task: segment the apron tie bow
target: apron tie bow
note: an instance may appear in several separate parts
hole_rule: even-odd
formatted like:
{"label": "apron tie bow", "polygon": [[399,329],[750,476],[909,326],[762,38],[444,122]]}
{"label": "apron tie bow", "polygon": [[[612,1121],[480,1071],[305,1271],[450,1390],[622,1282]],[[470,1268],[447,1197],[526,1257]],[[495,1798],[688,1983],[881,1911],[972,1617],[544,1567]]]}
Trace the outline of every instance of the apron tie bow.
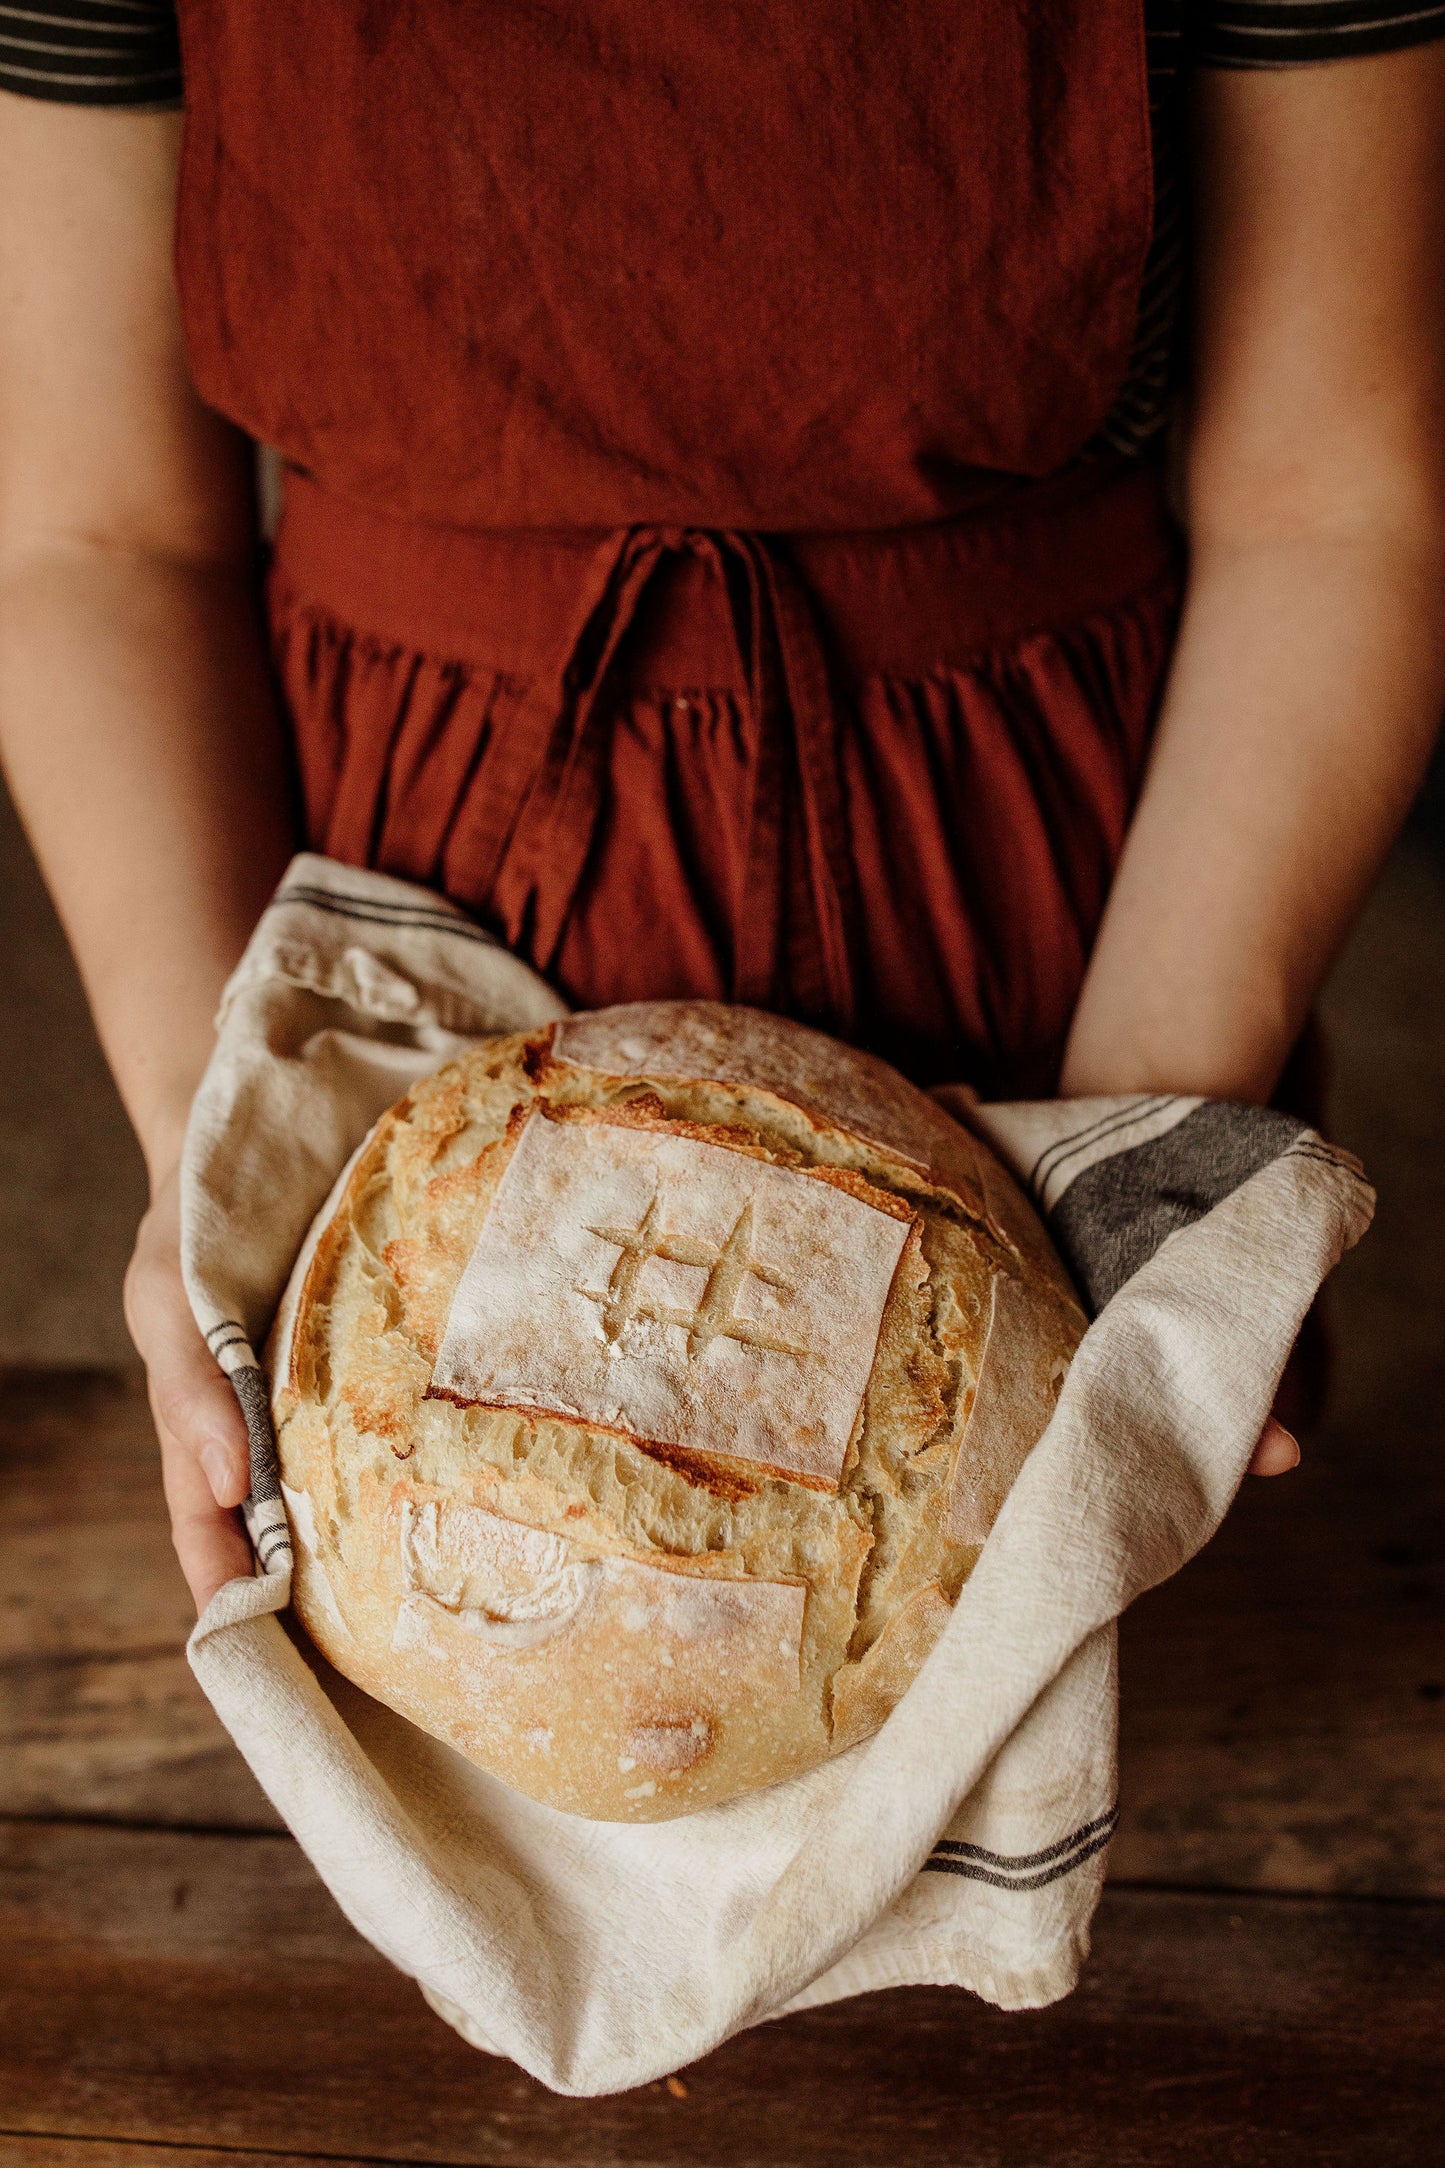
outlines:
{"label": "apron tie bow", "polygon": [[618,530],[601,543],[589,567],[569,634],[556,663],[533,682],[509,730],[491,802],[498,816],[484,839],[491,906],[509,943],[527,953],[542,972],[552,968],[603,817],[614,706],[606,697],[646,593],[664,566],[684,555],[698,556],[717,570],[747,689],[747,800],[733,922],[737,928],[730,998],[766,1008],[781,1003],[788,811],[797,804],[811,924],[789,930],[789,964],[796,997],[800,965],[817,1019],[846,1034],[856,1022],[851,950],[857,922],[855,877],[847,838],[838,728],[822,644],[810,601],[791,563],[769,538],[750,533],[647,526]]}

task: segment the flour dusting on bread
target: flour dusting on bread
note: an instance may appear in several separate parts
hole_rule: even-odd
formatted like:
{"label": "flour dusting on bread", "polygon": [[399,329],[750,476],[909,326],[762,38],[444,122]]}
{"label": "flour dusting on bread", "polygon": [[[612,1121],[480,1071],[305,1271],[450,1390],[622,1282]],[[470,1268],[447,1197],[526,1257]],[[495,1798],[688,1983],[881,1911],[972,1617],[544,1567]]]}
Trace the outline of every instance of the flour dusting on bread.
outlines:
{"label": "flour dusting on bread", "polygon": [[667,1128],[548,1118],[539,1106],[522,1129],[452,1301],[430,1389],[458,1402],[547,1413],[617,1432],[642,1446],[666,1446],[836,1490],[858,1421],[892,1281],[915,1216],[900,1217],[882,1192],[872,1203],[813,1174]]}

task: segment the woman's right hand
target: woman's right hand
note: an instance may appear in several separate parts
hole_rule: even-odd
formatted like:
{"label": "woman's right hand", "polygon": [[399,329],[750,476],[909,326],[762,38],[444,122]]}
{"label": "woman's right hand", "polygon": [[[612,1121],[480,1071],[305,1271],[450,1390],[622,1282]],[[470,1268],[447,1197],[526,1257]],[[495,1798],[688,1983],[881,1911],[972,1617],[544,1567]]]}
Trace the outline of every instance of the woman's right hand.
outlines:
{"label": "woman's right hand", "polygon": [[149,1401],[160,1444],[164,1487],[176,1553],[199,1614],[222,1583],[254,1572],[251,1548],[236,1509],[249,1492],[249,1451],[245,1425],[230,1382],[212,1357],[193,1317],[183,1284],[180,1261],[179,1168],[175,1167],[154,1186],[152,1204],[141,1223],[124,1286],[125,1315],[131,1336],[146,1365]]}

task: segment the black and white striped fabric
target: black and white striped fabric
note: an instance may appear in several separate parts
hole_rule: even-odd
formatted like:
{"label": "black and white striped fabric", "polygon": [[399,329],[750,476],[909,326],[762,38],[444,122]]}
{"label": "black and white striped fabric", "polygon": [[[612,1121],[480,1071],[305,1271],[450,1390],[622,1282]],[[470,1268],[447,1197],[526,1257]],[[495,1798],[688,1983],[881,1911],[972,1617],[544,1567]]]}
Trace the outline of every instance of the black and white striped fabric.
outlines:
{"label": "black and white striped fabric", "polygon": [[1297,1118],[1270,1109],[1168,1095],[1144,1098],[1091,1115],[1087,1102],[1058,1104],[1062,1132],[1039,1151],[1030,1169],[1029,1188],[1093,1315],[1097,1314],[1174,1233],[1197,1222],[1273,1160],[1295,1152],[1321,1158],[1355,1175],[1354,1161],[1325,1144]]}
{"label": "black and white striped fabric", "polygon": [[0,89],[61,103],[137,108],[178,105],[182,92],[181,61],[174,0],[0,0]]}
{"label": "black and white striped fabric", "polygon": [[1171,1238],[1201,1221],[1272,1163],[1298,1159],[1329,1166],[1364,1197],[1372,1193],[1355,1158],[1328,1144],[1297,1117],[1266,1108],[1178,1095],[981,1105],[962,1087],[942,1086],[933,1095],[986,1139],[1015,1171],[1070,1269],[1087,1312],[1095,1318]]}
{"label": "black and white striped fabric", "polygon": [[1193,0],[1184,0],[1194,58],[1217,67],[1286,67],[1399,50],[1445,34],[1445,8],[1423,0],[1321,0]]}

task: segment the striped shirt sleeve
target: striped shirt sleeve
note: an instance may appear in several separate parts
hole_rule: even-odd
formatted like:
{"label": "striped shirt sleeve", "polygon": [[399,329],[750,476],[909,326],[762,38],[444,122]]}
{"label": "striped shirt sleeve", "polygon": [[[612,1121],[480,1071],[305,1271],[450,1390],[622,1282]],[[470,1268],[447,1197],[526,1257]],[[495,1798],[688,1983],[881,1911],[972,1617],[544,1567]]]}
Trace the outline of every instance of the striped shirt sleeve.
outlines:
{"label": "striped shirt sleeve", "polygon": [[1186,1],[1186,41],[1190,57],[1201,64],[1229,68],[1276,68],[1389,52],[1445,36],[1445,0],[1195,0],[1192,6]]}
{"label": "striped shirt sleeve", "polygon": [[181,100],[181,64],[174,0],[0,0],[0,89],[61,103],[132,108],[177,105]]}
{"label": "striped shirt sleeve", "polygon": [[[174,0],[0,0],[0,87],[26,95],[72,103],[123,106],[170,105],[181,100],[181,72]],[[1185,0],[1186,51],[1193,60],[1222,68],[1279,67],[1384,52],[1445,36],[1445,0]]]}

